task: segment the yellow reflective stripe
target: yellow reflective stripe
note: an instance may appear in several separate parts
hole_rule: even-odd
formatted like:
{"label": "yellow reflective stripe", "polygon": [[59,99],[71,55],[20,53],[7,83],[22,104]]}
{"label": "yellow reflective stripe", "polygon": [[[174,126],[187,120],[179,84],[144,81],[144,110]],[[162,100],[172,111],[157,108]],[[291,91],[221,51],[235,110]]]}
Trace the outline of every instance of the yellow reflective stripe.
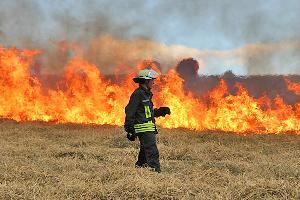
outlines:
{"label": "yellow reflective stripe", "polygon": [[151,128],[153,129],[140,129],[136,130],[136,133],[146,132],[150,131],[148,132],[154,132],[155,130],[155,128]]}
{"label": "yellow reflective stripe", "polygon": [[135,129],[136,131],[143,130],[155,130],[155,128],[143,128],[139,129]]}
{"label": "yellow reflective stripe", "polygon": [[150,106],[144,106],[145,108],[145,114],[146,118],[150,118],[151,116]]}
{"label": "yellow reflective stripe", "polygon": [[144,131],[137,131],[136,134],[138,134],[148,132],[155,132],[155,130],[146,130]]}
{"label": "yellow reflective stripe", "polygon": [[134,127],[153,127],[151,126],[155,127],[155,124],[151,121],[148,122],[140,124],[135,124]]}
{"label": "yellow reflective stripe", "polygon": [[146,118],[151,117],[151,113],[150,106],[147,106],[147,109],[149,116]]}
{"label": "yellow reflective stripe", "polygon": [[147,127],[143,128],[135,128],[135,131],[140,130],[144,130],[148,129],[155,130],[155,127]]}
{"label": "yellow reflective stripe", "polygon": [[155,127],[135,127],[134,129],[136,130],[143,129],[155,129]]}
{"label": "yellow reflective stripe", "polygon": [[138,128],[140,129],[135,129],[135,132],[139,133],[140,132],[153,131],[155,131],[155,128]]}
{"label": "yellow reflective stripe", "polygon": [[151,127],[155,127],[155,125],[153,124],[147,124],[143,125],[134,125],[134,128],[138,128]]}
{"label": "yellow reflective stripe", "polygon": [[148,122],[140,124],[135,124],[134,127],[136,133],[147,132],[153,132],[155,131],[155,127],[156,127],[154,123],[151,121]]}

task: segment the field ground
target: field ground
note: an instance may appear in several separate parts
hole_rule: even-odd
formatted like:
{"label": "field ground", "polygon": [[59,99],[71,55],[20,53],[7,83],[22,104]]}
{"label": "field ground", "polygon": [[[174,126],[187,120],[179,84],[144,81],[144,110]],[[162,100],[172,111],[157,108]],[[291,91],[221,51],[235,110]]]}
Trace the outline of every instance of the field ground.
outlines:
{"label": "field ground", "polygon": [[300,199],[300,136],[291,134],[287,135],[255,135],[241,136],[232,134],[216,133],[199,133],[183,129],[161,129],[157,139],[161,157],[162,173],[158,174],[147,169],[135,169],[134,164],[138,151],[138,142],[128,142],[122,128],[106,126],[58,125],[47,125],[40,123],[20,123],[2,120],[0,124],[0,155],[0,199]]}

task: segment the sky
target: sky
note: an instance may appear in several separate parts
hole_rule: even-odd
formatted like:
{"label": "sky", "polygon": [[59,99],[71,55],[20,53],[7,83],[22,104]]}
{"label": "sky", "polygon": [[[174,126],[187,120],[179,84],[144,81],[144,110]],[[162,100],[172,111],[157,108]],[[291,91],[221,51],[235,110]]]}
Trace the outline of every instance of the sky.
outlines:
{"label": "sky", "polygon": [[[219,74],[229,70],[241,75],[256,74],[289,74],[300,73],[300,0],[209,0],[143,0],[62,0],[0,0],[0,44],[7,46],[16,46],[22,48],[43,48],[50,54],[54,52],[49,46],[58,41],[66,41],[78,44],[89,61],[110,68],[123,62],[131,65],[143,57],[155,59],[167,68],[175,65],[181,58],[192,57],[198,61],[200,65],[199,74]],[[123,52],[116,56],[119,61],[111,61],[115,50]],[[124,52],[111,44],[124,47]],[[106,52],[102,57],[98,55],[102,53],[105,49],[112,52]],[[132,50],[136,53],[126,53]],[[50,66],[48,58],[46,65]],[[93,59],[90,55],[94,55]]]}

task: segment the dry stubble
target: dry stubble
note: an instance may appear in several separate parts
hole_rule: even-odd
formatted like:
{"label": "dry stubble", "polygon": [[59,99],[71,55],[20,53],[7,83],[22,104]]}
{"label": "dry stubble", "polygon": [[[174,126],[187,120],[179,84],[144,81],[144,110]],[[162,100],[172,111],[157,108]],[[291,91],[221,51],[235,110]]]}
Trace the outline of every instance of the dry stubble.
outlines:
{"label": "dry stubble", "polygon": [[0,199],[300,199],[300,137],[295,135],[253,135],[243,136],[220,133],[199,133],[183,129],[161,129],[157,139],[161,157],[162,173],[158,174],[145,169],[135,169],[134,164],[138,151],[138,142],[127,142],[122,128],[105,126],[59,125],[50,125],[39,123],[19,123],[2,120],[0,124]]}

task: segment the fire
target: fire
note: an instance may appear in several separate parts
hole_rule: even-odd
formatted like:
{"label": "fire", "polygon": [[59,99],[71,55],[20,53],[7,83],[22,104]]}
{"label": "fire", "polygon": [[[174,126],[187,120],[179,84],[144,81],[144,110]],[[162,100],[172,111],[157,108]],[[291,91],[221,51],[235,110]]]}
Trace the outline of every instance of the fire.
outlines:
{"label": "fire", "polygon": [[[129,96],[136,86],[132,81],[133,74],[115,83],[103,75],[96,66],[79,57],[75,57],[68,62],[61,79],[57,83],[56,89],[45,89],[38,78],[30,73],[34,61],[34,57],[42,52],[35,50],[21,50],[14,48],[6,48],[0,47],[0,116],[18,121],[41,121],[59,123],[106,124],[122,126],[124,121],[124,108],[128,101]],[[233,132],[242,134],[253,133],[263,134],[270,133],[283,133],[292,132],[300,135],[300,102],[293,105],[287,105],[279,95],[273,99],[263,96],[257,99],[250,96],[245,88],[240,84],[236,84],[237,91],[235,95],[230,94],[225,81],[221,80],[217,87],[200,97],[184,90],[184,80],[179,77],[175,70],[171,70],[166,74],[157,80],[155,89],[154,102],[156,106],[170,106],[172,113],[169,117],[156,119],[158,124],[163,127],[172,128],[182,127],[197,130],[207,130]],[[300,96],[300,84],[286,80],[288,89]],[[138,68],[144,67],[138,64]]]}
{"label": "fire", "polygon": [[121,125],[123,122],[123,109],[127,101],[128,94],[132,91],[133,86],[129,87],[125,83],[126,87],[122,87],[111,83],[103,77],[96,66],[88,63],[80,58],[75,58],[70,61],[66,67],[63,78],[58,86],[62,89],[44,91],[39,80],[30,74],[30,67],[34,56],[38,53],[35,51],[22,51],[15,49],[8,49],[0,48],[0,75],[1,73],[0,86],[1,93],[0,100],[0,116],[4,118],[9,118],[18,121],[33,121],[37,120],[64,123],[68,122],[75,123],[86,123]]}
{"label": "fire", "polygon": [[[178,127],[185,127],[197,130],[217,130],[244,134],[249,133],[257,133],[261,134],[268,133],[282,133],[291,132],[300,133],[299,112],[300,104],[296,104],[296,110],[291,106],[284,103],[282,98],[278,97],[273,100],[269,99],[265,96],[259,99],[255,99],[249,95],[245,88],[241,85],[237,83],[238,93],[235,95],[229,95],[227,85],[222,79],[218,86],[213,90],[209,92],[204,100],[194,98],[192,94],[184,94],[182,87],[183,82],[178,81],[179,78],[173,71],[164,78],[168,79],[166,84],[162,86],[162,91],[159,97],[159,101],[164,100],[165,105],[171,105],[171,109],[175,114],[164,120],[162,119],[158,121],[161,125],[169,128]],[[174,80],[174,74],[176,78]],[[264,109],[263,107],[268,107]]]}
{"label": "fire", "polygon": [[292,91],[296,93],[294,94],[300,95],[300,83],[294,83],[287,79],[285,80],[287,84],[287,88]]}

